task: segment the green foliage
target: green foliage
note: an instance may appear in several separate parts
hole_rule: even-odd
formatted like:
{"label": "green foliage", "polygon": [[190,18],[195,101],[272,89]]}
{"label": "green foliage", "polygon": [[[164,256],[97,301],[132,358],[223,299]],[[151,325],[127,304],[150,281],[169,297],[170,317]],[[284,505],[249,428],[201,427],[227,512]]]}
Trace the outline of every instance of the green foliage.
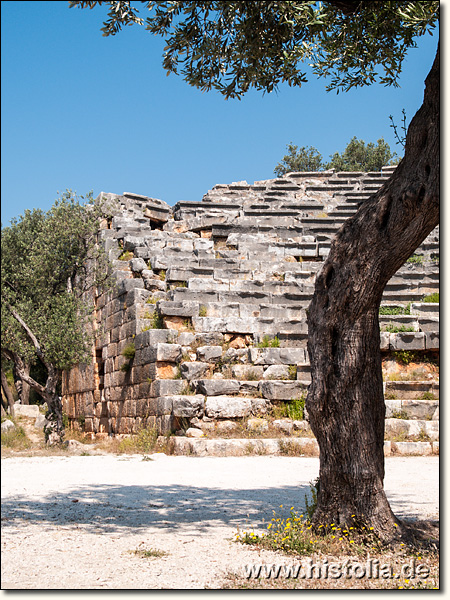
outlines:
{"label": "green foliage", "polygon": [[122,350],[121,355],[130,360],[134,358],[136,350],[135,347],[134,343],[131,342]]}
{"label": "green foliage", "polygon": [[[146,3],[148,9],[145,18],[137,15],[138,11],[127,2],[114,1],[101,3],[109,9],[102,31],[104,36],[115,35],[126,25],[144,25],[150,33],[161,36],[166,42],[163,64],[168,73],[180,73],[189,84],[205,91],[216,89],[227,98],[240,98],[252,88],[265,92],[275,91],[284,81],[291,86],[301,87],[307,80],[307,73],[311,70],[316,77],[328,77],[328,89],[347,91],[356,86],[369,85],[377,81],[384,85],[396,85],[408,49],[415,46],[415,37],[431,32],[435,27],[439,16],[439,2],[403,2],[319,3],[312,1],[299,2],[281,1],[272,3],[229,1],[196,1],[179,2],[166,1]],[[91,8],[100,3],[90,1],[70,1],[70,7]]]}
{"label": "green foliage", "polygon": [[199,308],[199,317],[206,317],[207,315],[207,307],[205,305],[201,305]]}
{"label": "green foliage", "polygon": [[429,295],[426,295],[422,300],[422,302],[427,303],[439,303],[439,292],[436,292]]}
{"label": "green foliage", "polygon": [[129,437],[122,439],[118,448],[119,452],[128,453],[143,453],[152,452],[156,449],[158,434],[156,428],[141,428],[138,433]]}
{"label": "green foliage", "polygon": [[431,392],[428,391],[423,393],[420,399],[423,400],[427,400],[431,401],[436,400],[436,396]]}
{"label": "green foliage", "polygon": [[288,418],[295,420],[303,420],[304,416],[305,403],[306,399],[306,393],[304,393],[298,398],[293,398],[287,405],[287,414]]}
{"label": "green foliage", "polygon": [[379,311],[379,315],[401,315],[405,314],[405,307],[396,306],[390,307],[392,306],[380,306]]}
{"label": "green foliage", "polygon": [[124,251],[118,258],[118,260],[123,261],[127,261],[131,260],[134,256],[133,252],[129,251]]}
{"label": "green foliage", "polygon": [[364,172],[373,171],[380,171],[383,166],[395,163],[396,154],[391,152],[389,145],[383,138],[378,139],[376,146],[372,141],[366,144],[363,140],[359,140],[354,136],[346,147],[342,154],[336,153],[331,156],[331,161],[325,165],[328,170],[333,168],[337,171],[360,171]]}
{"label": "green foliage", "polygon": [[26,435],[25,430],[19,426],[14,427],[16,428],[1,433],[1,445],[15,450],[23,450],[29,448],[32,444]]}
{"label": "green foliage", "polygon": [[92,342],[88,320],[94,306],[86,299],[85,292],[93,288],[107,285],[107,260],[105,254],[97,245],[98,221],[104,214],[102,206],[93,202],[91,195],[79,198],[68,190],[46,214],[39,209],[27,210],[19,219],[13,219],[9,227],[2,228],[1,261],[2,296],[2,349],[15,353],[26,363],[35,363],[37,359],[36,347],[26,330],[18,321],[13,312],[23,320],[39,342],[43,361],[59,369],[67,369],[79,362],[90,360],[90,350]]}
{"label": "green foliage", "polygon": [[414,254],[412,256],[408,258],[406,262],[412,264],[423,264],[423,257],[422,255]]}
{"label": "green foliage", "polygon": [[393,353],[397,361],[403,364],[407,365],[418,360],[420,360],[420,356],[416,352],[412,351],[396,351]]}
{"label": "green foliage", "polygon": [[267,335],[265,335],[260,343],[256,344],[257,349],[258,348],[266,348],[271,347],[276,348],[280,347],[280,342],[278,337],[271,338]]}
{"label": "green foliage", "polygon": [[389,333],[408,332],[413,332],[415,327],[402,325],[398,326],[391,323],[389,323],[381,330]]}
{"label": "green foliage", "polygon": [[296,380],[297,378],[297,365],[289,365],[288,369],[289,375],[289,379],[292,380]]}
{"label": "green foliage", "polygon": [[291,142],[287,147],[288,153],[283,158],[281,162],[275,167],[274,172],[278,177],[281,177],[287,173],[292,172],[306,172],[323,170],[322,156],[315,147],[303,147],[299,148]]}

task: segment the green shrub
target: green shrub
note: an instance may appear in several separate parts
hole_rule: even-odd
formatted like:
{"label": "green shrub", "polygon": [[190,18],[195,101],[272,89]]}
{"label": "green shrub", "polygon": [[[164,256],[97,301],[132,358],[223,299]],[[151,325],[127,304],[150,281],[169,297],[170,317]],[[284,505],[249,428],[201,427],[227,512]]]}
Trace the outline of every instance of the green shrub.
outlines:
{"label": "green shrub", "polygon": [[295,420],[303,420],[304,416],[305,403],[306,397],[306,391],[298,398],[294,398],[287,404],[286,409],[288,418]]}
{"label": "green shrub", "polygon": [[157,443],[158,434],[156,428],[142,428],[138,433],[123,439],[119,444],[119,452],[128,453],[146,453],[154,451]]}
{"label": "green shrub", "polygon": [[391,417],[392,418],[406,420],[408,420],[408,415],[406,411],[405,410],[401,410],[399,411],[393,411]]}
{"label": "green shrub", "polygon": [[382,331],[391,333],[406,332],[412,332],[414,331],[414,327],[410,326],[406,326],[404,325],[398,326],[391,323],[387,324]]}
{"label": "green shrub", "polygon": [[439,292],[436,292],[429,295],[427,295],[423,298],[422,302],[429,303],[439,303]]}
{"label": "green shrub", "polygon": [[134,358],[136,350],[135,347],[134,343],[130,343],[122,350],[121,355],[130,360]]}
{"label": "green shrub", "polygon": [[267,335],[265,335],[260,343],[255,346],[259,348],[276,347],[280,347],[280,342],[278,338],[278,337],[271,338]]}
{"label": "green shrub", "polygon": [[289,379],[292,380],[296,380],[297,378],[297,365],[289,365],[288,369],[289,375]]}
{"label": "green shrub", "polygon": [[423,262],[423,257],[422,255],[414,254],[412,256],[408,258],[406,262],[408,263],[417,264],[422,264]]}
{"label": "green shrub", "polygon": [[124,251],[118,258],[118,260],[124,261],[128,261],[132,259],[134,256],[133,252],[128,251]]}
{"label": "green shrub", "polygon": [[26,435],[25,430],[19,426],[14,427],[16,428],[1,433],[1,445],[12,449],[19,450],[28,449],[31,445],[30,441]]}
{"label": "green shrub", "polygon": [[199,308],[199,317],[206,317],[207,315],[207,307],[205,305],[201,305]]}

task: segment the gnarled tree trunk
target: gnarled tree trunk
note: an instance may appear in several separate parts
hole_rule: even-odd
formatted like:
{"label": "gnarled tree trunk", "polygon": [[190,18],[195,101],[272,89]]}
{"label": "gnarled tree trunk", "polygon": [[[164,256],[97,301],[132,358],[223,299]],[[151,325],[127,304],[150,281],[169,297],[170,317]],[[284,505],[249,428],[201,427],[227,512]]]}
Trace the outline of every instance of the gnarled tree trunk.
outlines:
{"label": "gnarled tree trunk", "polygon": [[383,393],[378,312],[385,285],[439,222],[439,47],[433,66],[426,80],[424,103],[412,120],[407,134],[404,157],[389,181],[346,222],[336,236],[325,264],[316,280],[315,291],[308,313],[308,350],[311,364],[312,380],[306,402],[310,423],[320,448],[320,485],[314,521],[318,523],[348,523],[355,518],[370,524],[381,538],[389,539],[402,530],[389,505],[383,488],[384,472],[384,430],[385,408]]}

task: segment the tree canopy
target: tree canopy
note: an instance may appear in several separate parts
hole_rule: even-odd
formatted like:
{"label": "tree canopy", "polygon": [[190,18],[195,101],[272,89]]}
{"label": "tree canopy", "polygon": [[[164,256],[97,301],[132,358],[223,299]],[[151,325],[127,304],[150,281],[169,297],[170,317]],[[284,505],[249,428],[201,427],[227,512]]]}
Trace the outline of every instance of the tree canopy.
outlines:
{"label": "tree canopy", "polygon": [[[144,26],[151,33],[162,36],[166,41],[162,66],[169,72],[182,75],[188,83],[205,91],[215,89],[228,98],[241,98],[251,87],[266,92],[274,91],[282,82],[299,87],[306,82],[309,75],[329,78],[327,89],[341,91],[378,82],[384,85],[397,85],[403,61],[408,50],[416,45],[415,38],[433,30],[438,20],[439,1],[417,2],[393,1],[372,2],[306,1],[248,2],[247,1],[176,1],[136,2],[138,9],[127,1],[69,1],[70,7],[92,8],[98,5],[105,5],[110,9],[102,30],[104,36],[116,35],[124,26],[136,24]],[[143,17],[139,15],[139,8],[146,10]],[[358,11],[358,19],[353,18],[354,11]]]}
{"label": "tree canopy", "polygon": [[313,147],[299,147],[291,143],[287,147],[288,152],[273,170],[279,178],[289,172],[302,171],[319,171],[333,168],[337,171],[360,171],[364,172],[375,171],[380,171],[383,166],[397,164],[398,160],[396,153],[391,152],[390,146],[381,137],[376,144],[370,142],[366,143],[353,137],[342,153],[337,152],[332,155],[330,162],[324,162],[319,151]]}
{"label": "tree canopy", "polygon": [[[1,280],[2,288],[1,311],[2,357],[13,362],[21,377],[48,402],[55,396],[60,372],[78,363],[89,361],[93,338],[86,323],[93,306],[86,300],[89,288],[107,283],[108,274],[106,256],[97,243],[99,220],[104,210],[93,201],[91,195],[85,198],[79,198],[67,191],[46,214],[41,209],[27,210],[23,216],[12,221],[10,226],[1,229]],[[48,373],[47,383],[43,385],[34,380],[25,370],[25,366],[38,362],[44,365]]]}

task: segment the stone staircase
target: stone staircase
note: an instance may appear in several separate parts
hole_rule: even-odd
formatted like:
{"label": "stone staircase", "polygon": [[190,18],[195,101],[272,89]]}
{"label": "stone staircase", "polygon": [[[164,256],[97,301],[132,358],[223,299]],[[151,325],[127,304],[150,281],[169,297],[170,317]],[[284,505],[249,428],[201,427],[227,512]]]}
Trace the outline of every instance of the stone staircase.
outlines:
{"label": "stone staircase", "polygon": [[[175,451],[197,454],[261,452],[304,452],[317,455],[317,445],[301,407],[311,378],[307,351],[306,309],[313,295],[315,277],[329,251],[332,238],[345,220],[391,176],[392,166],[377,173],[292,173],[282,178],[267,181],[214,186],[200,202],[179,202],[172,208],[161,201],[133,194],[102,194],[105,200],[117,202],[121,208],[100,234],[112,264],[116,284],[115,291],[96,297],[98,338],[92,365],[76,367],[63,380],[63,407],[74,427],[81,421],[88,436],[133,434],[143,427],[156,427],[161,435],[175,433],[173,440]],[[437,228],[385,287],[380,317],[381,351],[392,362],[398,352],[423,370],[423,382],[417,374],[410,380],[385,380],[387,452],[438,453],[438,408],[439,386],[436,365],[439,358],[439,304],[422,300],[439,290],[439,232]],[[132,345],[134,356],[130,358],[125,350]]]}

